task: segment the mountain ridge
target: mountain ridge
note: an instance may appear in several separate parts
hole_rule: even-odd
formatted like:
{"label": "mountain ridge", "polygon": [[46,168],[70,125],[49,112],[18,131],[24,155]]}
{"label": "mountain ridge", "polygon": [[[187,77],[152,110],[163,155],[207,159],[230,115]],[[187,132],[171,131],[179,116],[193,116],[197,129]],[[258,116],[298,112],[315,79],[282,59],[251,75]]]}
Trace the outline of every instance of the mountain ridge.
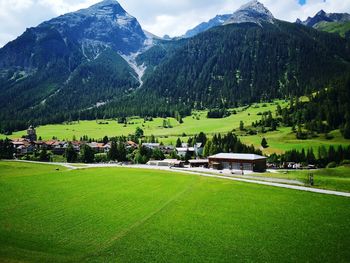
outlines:
{"label": "mountain ridge", "polygon": [[323,33],[311,28],[278,20],[261,4],[254,0],[233,14],[241,14],[243,18],[229,24],[215,27],[193,37],[169,40],[159,39],[142,30],[142,26],[115,1],[107,0],[92,7],[67,14],[43,23],[36,28],[29,29],[17,39],[0,50],[0,131],[10,131],[27,128],[28,122],[35,125],[62,122],[69,120],[124,117],[133,115],[152,116],[173,116],[176,111],[183,116],[190,114],[192,109],[197,109],[236,106],[254,102],[303,95],[322,89],[333,80],[348,72],[350,63],[350,44],[344,39],[335,35]]}
{"label": "mountain ridge", "polygon": [[297,19],[296,23],[311,27],[316,28],[319,23],[326,22],[349,22],[350,20],[350,14],[346,13],[327,13],[323,10],[320,10],[316,15],[312,17],[308,17],[305,21],[301,21],[300,19]]}

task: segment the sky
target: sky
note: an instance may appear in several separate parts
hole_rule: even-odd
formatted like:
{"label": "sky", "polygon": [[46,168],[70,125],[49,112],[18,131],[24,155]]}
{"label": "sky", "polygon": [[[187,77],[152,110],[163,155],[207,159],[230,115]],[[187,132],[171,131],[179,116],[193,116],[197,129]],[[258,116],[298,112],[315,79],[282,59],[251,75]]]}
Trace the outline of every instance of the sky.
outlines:
{"label": "sky", "polygon": [[[136,17],[144,29],[156,35],[161,36],[167,34],[173,37],[183,35],[187,30],[192,28],[202,22],[207,21],[218,14],[227,14],[232,13],[242,5],[249,1],[247,0],[119,0],[120,3],[128,13]],[[89,6],[100,1],[98,0],[0,0],[0,47],[23,33],[26,28],[36,26],[44,21],[65,13],[75,11]],[[346,12],[350,13],[350,0],[260,0],[273,13],[276,18],[293,22],[298,18],[304,20],[309,16],[313,16],[322,9],[327,12]]]}

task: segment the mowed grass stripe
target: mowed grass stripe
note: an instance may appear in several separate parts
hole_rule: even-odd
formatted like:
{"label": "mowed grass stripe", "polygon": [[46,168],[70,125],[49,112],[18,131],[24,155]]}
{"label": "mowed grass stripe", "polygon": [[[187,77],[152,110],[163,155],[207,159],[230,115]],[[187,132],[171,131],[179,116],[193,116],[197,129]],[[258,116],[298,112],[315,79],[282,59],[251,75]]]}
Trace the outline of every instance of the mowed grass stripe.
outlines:
{"label": "mowed grass stripe", "polygon": [[[51,171],[54,167],[49,168],[25,163],[28,175],[20,177],[15,163],[11,163],[13,176],[1,172],[4,163],[0,161],[0,255],[0,261],[57,262],[238,262],[244,261],[255,262],[307,261],[312,262],[348,262],[350,258],[349,244],[350,224],[349,199],[264,186],[234,182],[196,176],[158,171],[126,169],[94,169],[71,171]],[[32,169],[32,177],[28,174]]]}

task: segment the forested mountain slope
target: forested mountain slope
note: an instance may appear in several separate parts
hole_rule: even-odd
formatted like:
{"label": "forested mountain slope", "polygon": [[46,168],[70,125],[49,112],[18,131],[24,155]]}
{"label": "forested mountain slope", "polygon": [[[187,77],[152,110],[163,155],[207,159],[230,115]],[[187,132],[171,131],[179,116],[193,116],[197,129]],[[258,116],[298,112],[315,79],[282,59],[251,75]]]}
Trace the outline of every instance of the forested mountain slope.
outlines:
{"label": "forested mountain slope", "polygon": [[[115,113],[119,112],[137,114],[163,114],[167,104],[170,114],[172,106],[176,105],[179,109],[230,106],[263,100],[308,94],[323,88],[334,80],[349,72],[350,60],[349,42],[342,38],[335,35],[319,32],[313,29],[303,26],[280,21],[274,23],[261,26],[249,23],[229,25],[215,28],[179,44],[170,54],[159,49],[159,65],[154,68],[154,73],[146,75],[143,87],[127,101],[116,106]],[[165,102],[161,110],[157,110],[159,101]],[[146,111],[138,112],[136,107],[141,108]],[[158,49],[154,48],[152,52]]]}

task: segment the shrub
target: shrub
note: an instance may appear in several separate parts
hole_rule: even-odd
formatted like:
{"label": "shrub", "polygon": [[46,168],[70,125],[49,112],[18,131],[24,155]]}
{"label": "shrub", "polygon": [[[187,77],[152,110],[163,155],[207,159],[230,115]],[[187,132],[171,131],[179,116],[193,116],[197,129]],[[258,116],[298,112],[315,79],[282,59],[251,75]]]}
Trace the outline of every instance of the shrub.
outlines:
{"label": "shrub", "polygon": [[327,168],[336,168],[337,166],[336,162],[330,162],[327,166]]}
{"label": "shrub", "polygon": [[108,162],[108,157],[106,153],[99,153],[94,155],[95,159],[95,162],[100,163],[104,163]]}
{"label": "shrub", "polygon": [[341,163],[341,165],[350,165],[350,160],[343,160]]}
{"label": "shrub", "polygon": [[334,137],[332,134],[327,133],[326,132],[325,137],[327,140],[331,140],[335,138]]}

